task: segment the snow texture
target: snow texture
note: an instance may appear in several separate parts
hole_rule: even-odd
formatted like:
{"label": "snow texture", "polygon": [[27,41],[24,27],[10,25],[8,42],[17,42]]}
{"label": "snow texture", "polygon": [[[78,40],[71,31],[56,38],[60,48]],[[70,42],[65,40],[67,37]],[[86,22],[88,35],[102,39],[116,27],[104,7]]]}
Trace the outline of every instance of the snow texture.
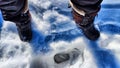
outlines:
{"label": "snow texture", "polygon": [[[33,36],[33,40],[29,43],[25,42],[22,42],[19,38],[17,30],[15,25],[13,22],[5,21],[4,20],[1,33],[0,46],[0,68],[120,68],[119,66],[120,60],[120,23],[120,10],[119,6],[120,0],[114,0],[116,1],[110,0],[104,0],[102,4],[102,8],[99,13],[94,23],[96,27],[101,33],[101,34],[100,38],[96,41],[91,41],[86,38],[83,34],[82,32],[76,25],[72,18],[71,12],[71,8],[67,8],[68,2],[68,0],[29,0],[29,5],[30,11],[32,15],[33,20],[32,23],[32,30],[34,34]],[[56,64],[53,59],[53,56],[57,53],[73,50],[74,48],[78,48],[80,52],[80,55],[75,62],[71,66],[70,61],[59,64]],[[37,64],[37,67],[33,66]],[[0,25],[2,25],[1,23],[0,21]]]}

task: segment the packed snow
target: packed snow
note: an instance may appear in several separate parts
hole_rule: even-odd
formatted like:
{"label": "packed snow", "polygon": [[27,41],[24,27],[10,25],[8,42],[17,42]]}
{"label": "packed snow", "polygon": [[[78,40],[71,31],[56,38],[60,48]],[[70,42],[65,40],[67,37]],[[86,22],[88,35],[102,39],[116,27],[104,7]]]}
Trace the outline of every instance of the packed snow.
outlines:
{"label": "packed snow", "polygon": [[[33,39],[30,43],[24,42],[22,42],[19,38],[17,30],[15,25],[13,22],[5,21],[4,20],[1,33],[0,46],[0,68],[34,68],[36,67],[31,67],[31,65],[35,64],[42,67],[43,68],[120,68],[119,66],[120,58],[120,23],[119,25],[120,19],[119,21],[120,15],[120,8],[106,8],[105,9],[104,4],[119,4],[120,2],[119,0],[114,0],[116,1],[110,0],[104,0],[102,4],[103,5],[101,10],[96,18],[95,22],[94,23],[96,27],[101,33],[101,37],[96,41],[91,41],[86,38],[85,37],[82,33],[80,29],[78,29],[75,23],[72,18],[71,12],[71,8],[68,8],[68,0],[29,0],[29,6],[32,17],[32,27],[34,35],[33,34]],[[63,52],[65,51],[72,50],[75,48],[79,49],[80,53],[80,54],[76,61],[71,66],[70,61],[59,64],[56,64],[53,59],[53,56],[57,53]]]}

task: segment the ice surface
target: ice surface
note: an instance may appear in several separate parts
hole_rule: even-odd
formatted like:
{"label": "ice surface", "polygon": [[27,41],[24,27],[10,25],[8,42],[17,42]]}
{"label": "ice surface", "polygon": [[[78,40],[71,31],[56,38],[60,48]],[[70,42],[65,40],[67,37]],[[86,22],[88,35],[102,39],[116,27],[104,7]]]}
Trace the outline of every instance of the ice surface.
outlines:
{"label": "ice surface", "polygon": [[[102,8],[98,16],[95,21],[96,28],[98,28],[101,33],[101,35],[100,39],[94,42],[89,40],[85,38],[81,31],[76,26],[72,18],[70,8],[67,8],[68,1],[66,0],[29,0],[30,11],[32,15],[33,21],[32,25],[34,34],[33,36],[34,36],[33,40],[29,43],[23,42],[19,39],[18,33],[16,27],[14,23],[8,21],[4,21],[3,24],[1,35],[0,46],[0,68],[30,68],[30,67],[34,63],[40,66],[41,65],[45,68],[120,68],[119,66],[120,58],[120,34],[120,19],[119,21],[120,15],[120,9],[116,8],[104,7],[104,4],[119,4],[120,0],[114,0],[116,1],[110,0],[104,0]],[[53,60],[53,58],[54,54],[72,49],[74,48],[78,48],[81,52],[82,53],[78,60],[75,64],[71,65],[70,64],[66,62],[62,64],[56,64]],[[40,54],[36,56],[37,52],[38,53]],[[34,68],[35,67],[31,67],[32,68]]]}

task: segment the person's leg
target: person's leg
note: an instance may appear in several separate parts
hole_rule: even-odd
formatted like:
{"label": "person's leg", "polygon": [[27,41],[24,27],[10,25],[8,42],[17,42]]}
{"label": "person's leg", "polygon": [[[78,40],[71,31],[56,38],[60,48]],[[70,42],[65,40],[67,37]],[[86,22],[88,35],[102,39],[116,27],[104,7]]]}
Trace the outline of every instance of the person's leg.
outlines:
{"label": "person's leg", "polygon": [[[72,7],[72,11],[73,17],[75,21],[79,28],[80,27],[83,31],[83,32],[88,39],[93,40],[97,40],[99,38],[100,34],[98,30],[96,30],[93,24],[95,17],[100,9],[100,5],[102,1],[103,0],[69,0],[70,6]],[[79,55],[79,50],[75,50],[74,52],[74,49],[68,52],[65,52],[64,54],[64,52],[56,54],[54,57],[54,61],[57,63],[61,63],[69,60],[71,59],[70,55],[71,56],[75,57],[74,58],[74,60],[78,58],[73,56],[77,55],[78,57]]]}
{"label": "person's leg", "polygon": [[100,5],[102,1],[103,0],[69,0],[69,3],[72,8],[72,12],[73,16],[74,19],[76,24],[77,24],[80,29],[82,29],[83,32],[86,37],[91,40],[97,40],[99,38],[100,34],[98,30],[96,29],[95,28],[93,22],[94,24],[94,21],[95,17],[100,9]]}
{"label": "person's leg", "polygon": [[17,27],[20,38],[22,41],[30,41],[32,38],[31,21],[31,16],[28,9],[28,0],[0,0],[0,9],[1,9],[4,20],[11,21],[15,23]]}

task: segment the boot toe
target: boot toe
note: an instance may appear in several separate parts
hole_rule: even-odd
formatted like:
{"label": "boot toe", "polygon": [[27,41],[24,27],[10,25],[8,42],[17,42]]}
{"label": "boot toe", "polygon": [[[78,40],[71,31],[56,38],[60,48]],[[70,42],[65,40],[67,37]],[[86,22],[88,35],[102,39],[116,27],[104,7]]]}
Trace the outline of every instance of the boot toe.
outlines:
{"label": "boot toe", "polygon": [[97,40],[100,36],[100,32],[97,30],[95,30],[93,31],[88,30],[84,32],[84,35],[89,39],[93,41]]}

